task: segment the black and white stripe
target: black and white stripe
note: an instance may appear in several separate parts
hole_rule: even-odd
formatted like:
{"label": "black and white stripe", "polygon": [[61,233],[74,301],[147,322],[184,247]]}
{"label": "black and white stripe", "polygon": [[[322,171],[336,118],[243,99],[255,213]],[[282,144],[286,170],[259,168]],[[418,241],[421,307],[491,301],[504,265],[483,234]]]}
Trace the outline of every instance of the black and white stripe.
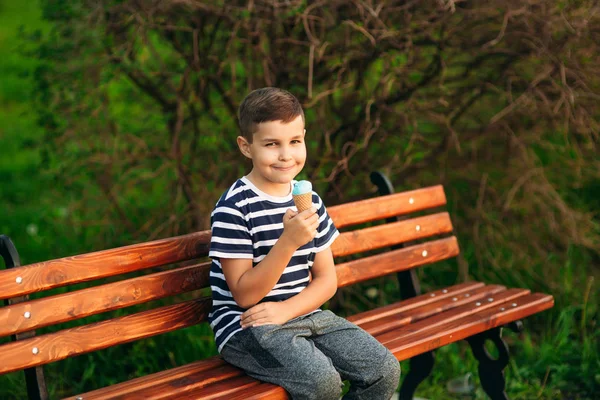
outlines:
{"label": "black and white stripe", "polygon": [[[208,319],[215,334],[215,338],[219,352],[227,341],[236,333],[241,331],[240,316],[245,310],[236,304],[225,280],[220,262],[221,258],[237,258],[252,259],[253,267],[261,262],[281,235],[283,231],[283,217],[287,209],[296,210],[291,194],[284,197],[273,197],[257,189],[247,178],[243,177],[235,182],[222,196],[217,203],[211,215],[212,236],[209,255],[213,259],[211,267],[210,278],[213,300],[213,307]],[[332,222],[320,197],[313,191],[313,203],[319,215],[319,226],[316,238],[296,251],[276,285],[272,289],[261,301],[283,301],[299,293],[309,284],[309,270],[312,266],[315,254],[331,245],[339,233]]]}

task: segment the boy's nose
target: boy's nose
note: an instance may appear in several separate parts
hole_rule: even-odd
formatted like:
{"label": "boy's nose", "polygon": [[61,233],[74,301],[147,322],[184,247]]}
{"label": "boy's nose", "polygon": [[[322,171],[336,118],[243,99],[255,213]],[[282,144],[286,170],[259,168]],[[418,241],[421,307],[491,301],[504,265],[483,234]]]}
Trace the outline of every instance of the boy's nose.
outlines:
{"label": "boy's nose", "polygon": [[287,161],[291,159],[292,158],[290,152],[288,151],[282,150],[279,155],[279,159],[282,161]]}

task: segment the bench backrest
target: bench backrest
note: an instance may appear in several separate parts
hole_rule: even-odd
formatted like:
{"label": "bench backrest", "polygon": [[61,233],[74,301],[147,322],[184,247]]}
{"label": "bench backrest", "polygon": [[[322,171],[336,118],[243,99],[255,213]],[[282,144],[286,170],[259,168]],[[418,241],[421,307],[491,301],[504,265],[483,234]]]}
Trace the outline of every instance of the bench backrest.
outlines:
{"label": "bench backrest", "polygon": [[[207,258],[210,240],[210,230],[186,235],[28,265],[0,271],[0,299],[9,299],[64,286],[102,279],[102,284],[0,307],[0,337],[19,334],[29,331],[208,287],[210,263]],[[373,222],[443,206],[446,202],[442,185],[329,207],[328,211],[335,224],[342,233],[331,247],[335,258],[356,258],[336,264],[339,287],[424,265],[458,255],[457,239],[453,236],[426,241],[422,239],[451,233],[452,227],[448,212],[443,212],[375,225]],[[183,328],[205,321],[211,307],[210,295],[194,299],[54,332],[0,345],[0,374],[45,364],[73,356]],[[123,274],[178,263],[171,269],[122,280]],[[418,240],[418,243],[399,249],[373,254],[375,250]],[[359,253],[369,253],[358,258]]]}

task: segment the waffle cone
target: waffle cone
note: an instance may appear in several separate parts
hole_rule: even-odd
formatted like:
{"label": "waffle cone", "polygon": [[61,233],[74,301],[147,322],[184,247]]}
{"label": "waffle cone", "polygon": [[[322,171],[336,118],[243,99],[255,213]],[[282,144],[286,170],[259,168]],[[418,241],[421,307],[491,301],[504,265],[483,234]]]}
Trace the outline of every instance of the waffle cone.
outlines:
{"label": "waffle cone", "polygon": [[298,210],[298,212],[301,212],[312,207],[312,192],[308,192],[310,193],[306,193],[299,195],[294,195],[293,198],[295,204]]}

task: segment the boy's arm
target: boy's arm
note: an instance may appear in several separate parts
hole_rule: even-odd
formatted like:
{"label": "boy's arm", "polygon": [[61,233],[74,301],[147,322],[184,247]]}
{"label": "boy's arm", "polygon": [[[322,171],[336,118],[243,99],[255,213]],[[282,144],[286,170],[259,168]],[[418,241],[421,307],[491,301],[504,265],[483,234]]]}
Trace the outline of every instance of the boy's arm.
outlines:
{"label": "boy's arm", "polygon": [[282,302],[268,302],[259,304],[246,311],[242,316],[242,327],[245,328],[268,324],[282,324],[294,318],[308,313],[317,309],[334,295],[337,290],[337,279],[333,257],[330,246],[315,255],[315,259],[312,268],[312,280],[305,289],[296,295]]}
{"label": "boy's arm", "polygon": [[294,253],[298,248],[314,238],[318,224],[318,216],[315,209],[310,209],[298,214],[291,210],[287,211],[283,219],[284,232],[262,261],[253,268],[251,259],[234,259],[220,258],[221,266],[228,286],[237,304],[243,308],[249,308],[255,305],[269,293],[278,281]]}

